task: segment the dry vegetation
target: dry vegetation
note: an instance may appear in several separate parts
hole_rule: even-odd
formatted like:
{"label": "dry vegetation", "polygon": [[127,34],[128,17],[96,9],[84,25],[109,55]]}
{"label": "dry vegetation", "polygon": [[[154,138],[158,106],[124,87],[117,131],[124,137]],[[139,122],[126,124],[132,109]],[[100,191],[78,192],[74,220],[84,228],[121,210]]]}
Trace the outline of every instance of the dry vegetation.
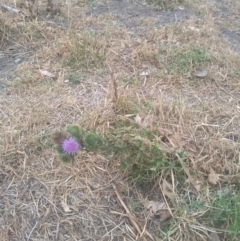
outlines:
{"label": "dry vegetation", "polygon": [[[22,6],[21,13],[2,12],[0,23],[1,51],[4,56],[12,45],[24,52],[25,60],[18,65],[11,77],[5,76],[6,90],[0,94],[0,234],[1,240],[98,240],[177,240],[181,241],[204,240],[239,240],[240,220],[239,195],[240,141],[239,128],[240,108],[239,103],[240,97],[239,70],[240,58],[221,37],[212,17],[212,9],[205,3],[200,4],[188,3],[189,11],[197,13],[187,20],[170,25],[159,26],[154,18],[145,18],[137,28],[130,29],[118,22],[118,17],[110,12],[103,14],[85,14],[101,3],[92,1],[72,1],[59,3],[59,14],[54,17],[46,16],[44,1],[39,8],[39,17],[31,19],[28,10]],[[158,175],[138,185],[130,178],[134,168],[119,170],[119,159],[111,159],[101,153],[81,151],[73,164],[64,164],[59,161],[50,136],[56,131],[65,130],[66,126],[74,123],[89,131],[93,130],[104,136],[110,132],[119,133],[118,139],[133,136],[150,147],[156,141],[167,161]],[[139,134],[143,129],[154,135],[154,141],[149,144],[149,140]],[[7,4],[20,9],[14,2],[9,0]],[[131,153],[126,146],[125,153]]]}

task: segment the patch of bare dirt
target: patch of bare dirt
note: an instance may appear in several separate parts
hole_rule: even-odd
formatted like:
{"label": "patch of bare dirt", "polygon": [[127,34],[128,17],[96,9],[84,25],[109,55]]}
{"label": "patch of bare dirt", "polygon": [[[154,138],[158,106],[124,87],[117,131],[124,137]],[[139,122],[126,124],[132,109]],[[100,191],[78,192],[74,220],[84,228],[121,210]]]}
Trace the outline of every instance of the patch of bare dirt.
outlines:
{"label": "patch of bare dirt", "polygon": [[94,7],[87,12],[87,16],[99,16],[109,14],[115,17],[115,24],[122,25],[126,27],[130,30],[132,30],[137,33],[139,27],[144,27],[144,20],[149,19],[157,26],[162,26],[175,23],[186,20],[192,17],[194,15],[188,9],[181,7],[175,9],[170,11],[163,11],[150,6],[139,1],[135,2],[114,0]]}
{"label": "patch of bare dirt", "polygon": [[[114,19],[109,21],[112,21],[112,25],[122,25],[132,31],[138,36],[145,33],[146,26],[144,23],[144,19],[149,19],[158,27],[169,24],[173,24],[190,18],[194,15],[190,11],[185,9],[177,9],[170,11],[166,11],[157,10],[152,7],[147,5],[140,2],[121,1],[113,0],[114,1],[109,1],[102,4],[99,3],[86,11],[86,15],[96,17],[107,15],[111,15]],[[31,51],[24,46],[20,46],[16,43],[7,43],[0,51],[0,92],[4,91],[4,87],[6,84],[6,79],[11,79],[13,70],[15,70],[18,64],[28,60],[33,53],[28,52]],[[39,20],[51,22],[57,26],[67,29],[68,24],[66,20],[58,16],[49,19],[47,14],[43,12],[40,13]],[[99,27],[91,26],[90,29],[95,29],[99,30]]]}
{"label": "patch of bare dirt", "polygon": [[[143,3],[142,1],[134,1],[136,2],[126,1],[113,0],[96,4],[86,10],[86,16],[98,17],[110,15],[114,18],[109,20],[113,26],[123,26],[132,31],[136,36],[136,37],[146,33],[147,29],[145,22],[147,20],[154,24],[158,28],[165,25],[174,24],[178,22],[187,20],[191,18],[197,18],[196,11],[191,10],[181,6],[178,6],[174,9],[170,11],[164,11]],[[221,0],[211,1],[208,2],[214,8],[215,12],[216,23],[218,24],[224,39],[229,42],[230,45],[235,51],[240,52],[240,31],[238,22],[240,18],[240,5],[237,1]],[[32,54],[25,46],[20,46],[16,43],[11,43],[11,42],[1,47],[0,54],[0,93],[4,90],[7,80],[11,79],[13,70],[23,61],[27,61]],[[68,24],[62,17],[55,17],[49,20],[47,14],[41,11],[40,19],[50,21],[60,27],[67,28]],[[101,27],[92,25],[88,29],[101,30]]]}
{"label": "patch of bare dirt", "polygon": [[0,93],[3,91],[6,85],[6,81],[3,80],[11,79],[12,77],[12,71],[21,63],[28,60],[32,54],[33,53],[30,53],[28,49],[23,46],[19,46],[19,44],[11,42],[10,42],[1,50],[0,51]]}
{"label": "patch of bare dirt", "polygon": [[223,37],[230,45],[233,50],[239,53],[240,53],[240,24],[239,26],[240,20],[240,3],[239,1],[231,0],[215,0],[213,1],[211,0],[210,3],[213,7],[214,11],[214,15],[217,26],[218,25]]}

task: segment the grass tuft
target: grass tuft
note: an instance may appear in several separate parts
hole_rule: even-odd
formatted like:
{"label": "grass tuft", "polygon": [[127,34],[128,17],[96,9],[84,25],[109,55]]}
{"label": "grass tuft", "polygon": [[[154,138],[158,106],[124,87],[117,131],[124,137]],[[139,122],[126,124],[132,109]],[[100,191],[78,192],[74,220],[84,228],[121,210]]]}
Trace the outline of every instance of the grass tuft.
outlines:
{"label": "grass tuft", "polygon": [[[175,73],[180,74],[186,76],[190,76],[190,73],[196,70],[201,70],[206,64],[206,63],[210,61],[211,59],[210,55],[206,52],[206,50],[193,46],[188,49],[184,50],[174,49],[170,49],[170,50],[166,63],[168,73],[171,74]],[[161,60],[161,56],[159,56],[160,61]]]}
{"label": "grass tuft", "polygon": [[98,69],[103,68],[106,60],[107,44],[107,43],[106,39],[102,38],[103,37],[97,35],[96,33],[87,32],[78,35],[74,33],[70,33],[68,39],[68,43],[69,55],[65,62],[66,65],[72,68],[81,68],[81,70],[87,70],[89,71],[93,69]]}

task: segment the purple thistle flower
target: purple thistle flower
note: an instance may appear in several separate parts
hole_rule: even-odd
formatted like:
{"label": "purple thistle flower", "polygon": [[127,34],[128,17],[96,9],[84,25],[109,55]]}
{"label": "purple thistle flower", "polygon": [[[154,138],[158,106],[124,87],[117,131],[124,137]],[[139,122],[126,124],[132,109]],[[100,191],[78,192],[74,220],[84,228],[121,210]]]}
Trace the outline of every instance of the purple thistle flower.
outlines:
{"label": "purple thistle flower", "polygon": [[76,154],[77,150],[78,151],[80,147],[79,143],[73,138],[71,136],[69,139],[65,139],[62,143],[62,148],[65,153],[69,155],[73,155]]}

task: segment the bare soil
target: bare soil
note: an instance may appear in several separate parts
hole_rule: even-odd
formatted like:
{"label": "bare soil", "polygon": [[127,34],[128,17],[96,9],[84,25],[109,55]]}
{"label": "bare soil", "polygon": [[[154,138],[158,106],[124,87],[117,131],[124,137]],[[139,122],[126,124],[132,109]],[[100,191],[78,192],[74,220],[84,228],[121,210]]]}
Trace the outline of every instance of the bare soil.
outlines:
{"label": "bare soil", "polygon": [[[138,233],[126,214],[112,183],[114,179],[125,203],[141,225],[144,235],[146,230],[156,236],[164,226],[158,215],[150,218],[142,204],[146,197],[153,200],[162,201],[161,192],[153,192],[154,187],[150,186],[138,189],[128,184],[123,173],[117,171],[115,164],[108,161],[103,157],[82,152],[74,165],[63,166],[57,158],[48,142],[51,131],[65,128],[66,124],[83,118],[86,126],[95,127],[99,123],[106,129],[112,117],[111,112],[106,119],[102,119],[103,109],[99,109],[108,101],[109,76],[103,71],[88,78],[85,83],[77,85],[67,85],[65,71],[58,65],[58,61],[64,53],[65,39],[58,45],[47,35],[43,36],[51,46],[26,46],[15,39],[6,38],[0,30],[2,40],[0,54],[0,94],[5,97],[1,99],[0,108],[2,114],[4,129],[0,139],[2,156],[0,174],[0,226],[0,236],[4,241],[53,240],[111,241],[150,240],[149,236],[145,239]],[[198,153],[198,163],[208,158],[209,152],[215,157],[205,162],[206,166],[218,157],[217,146],[224,153],[224,140],[229,151],[225,156],[233,161],[237,156],[230,153],[233,148],[239,146],[239,136],[231,131],[238,122],[230,115],[234,112],[226,107],[230,103],[234,103],[238,97],[238,89],[222,80],[222,75],[216,73],[216,78],[224,88],[217,86],[210,77],[202,93],[198,92],[199,82],[190,82],[191,86],[194,90],[192,94],[187,87],[182,87],[184,79],[171,75],[166,79],[158,81],[176,82],[177,90],[189,102],[186,106],[193,109],[201,109],[207,99],[211,101],[210,116],[196,117],[203,121],[194,129],[195,140],[184,139],[192,153]],[[187,6],[176,6],[172,11],[166,11],[145,4],[141,1],[111,0],[91,4],[80,12],[76,9],[76,20],[82,21],[82,13],[89,20],[84,23],[88,31],[104,32],[106,28],[124,27],[113,33],[111,45],[114,45],[114,38],[123,39],[130,36],[137,44],[143,40],[153,42],[153,38],[148,37],[152,24],[156,30],[168,26],[175,26],[190,20],[201,23],[201,11]],[[206,7],[214,11],[214,20],[222,37],[236,53],[240,54],[239,19],[239,5],[233,1],[210,1]],[[74,23],[70,17],[68,22],[61,16],[49,17],[44,12],[39,15],[40,22],[48,21],[48,26],[43,25],[44,30],[54,31],[54,28],[61,29],[64,34],[70,25]],[[179,115],[186,110],[176,106],[170,110],[169,103],[174,99],[171,83],[163,95],[157,97],[164,99],[166,105],[161,106],[171,117]],[[59,72],[59,76],[53,81],[48,79],[42,84],[39,80],[39,68]],[[144,89],[146,82],[154,81],[145,76],[142,89],[138,96],[144,95],[150,99],[158,90],[158,83]],[[122,62],[115,66],[123,72],[129,68],[128,55],[122,52]],[[27,83],[25,87],[15,85],[13,81],[26,78],[30,76],[34,83]],[[222,147],[217,138],[218,124],[229,133],[224,138],[220,136]],[[55,62],[49,68],[51,60],[43,58],[44,54],[53,58]],[[190,232],[181,241],[193,240]],[[184,237],[184,228],[189,224],[184,221],[178,225],[182,227]],[[180,124],[172,124],[172,128],[181,131]],[[214,104],[221,102],[225,109],[221,107],[214,109]],[[24,63],[32,67],[33,71],[28,73]],[[207,231],[203,230],[205,236],[196,240],[207,240]],[[84,119],[85,114],[91,112],[92,118]],[[131,46],[124,42],[119,44],[126,44],[127,51],[131,51]],[[197,196],[196,193],[190,191],[188,195]],[[192,226],[199,228],[193,220]],[[153,73],[156,66],[149,61],[153,67]],[[167,129],[162,128],[161,131],[167,133]],[[47,55],[48,48],[53,51]],[[36,89],[27,87],[36,85]],[[160,82],[162,90],[165,85]],[[208,153],[206,143],[210,146]],[[113,47],[112,56],[116,52]],[[231,170],[226,163],[225,168]],[[220,163],[216,168],[222,168]],[[162,124],[166,122],[163,117]],[[20,73],[22,68],[25,73]],[[217,96],[215,101],[213,94]],[[177,136],[174,141],[178,142]]]}
{"label": "bare soil", "polygon": [[[147,34],[148,30],[143,20],[147,19],[155,23],[156,28],[161,28],[161,26],[172,24],[192,18],[198,19],[199,17],[197,10],[179,6],[170,11],[163,11],[154,7],[144,4],[140,1],[133,2],[113,0],[101,4],[101,3],[96,4],[86,10],[86,16],[97,16],[111,14],[115,19],[112,24],[122,25],[134,33],[136,37]],[[239,15],[239,5],[237,1],[219,0],[212,1],[209,1],[209,6],[213,7],[215,15],[215,20],[223,37],[236,52],[240,52]],[[18,64],[29,59],[33,53],[32,50],[22,46],[17,43],[12,41],[9,39],[5,44],[1,46],[0,59],[0,94],[8,82],[6,81],[11,79],[13,70],[17,67]],[[44,12],[40,16],[40,18],[51,21],[57,25],[67,28],[67,22],[61,18],[55,17],[50,19]],[[90,30],[101,30],[101,26],[90,26]],[[4,35],[1,31],[0,34]]]}
{"label": "bare soil", "polygon": [[[199,17],[196,9],[188,9],[187,7],[181,8],[181,6],[176,7],[176,9],[169,11],[163,11],[154,7],[144,4],[140,1],[134,2],[113,0],[100,4],[96,4],[86,10],[86,16],[103,16],[109,13],[116,18],[114,24],[122,25],[126,27],[136,35],[136,38],[141,35],[147,35],[147,29],[143,22],[146,19],[151,19],[155,24],[157,29],[162,26],[172,24],[192,18],[197,18]],[[239,14],[240,8],[237,1],[221,0],[217,0],[213,1],[209,1],[209,6],[213,7],[215,16],[215,20],[223,37],[236,52],[240,52],[240,45]],[[11,79],[13,70],[22,62],[28,60],[32,54],[32,50],[22,46],[15,42],[12,42],[9,38],[8,42],[1,46],[0,59],[0,93],[3,91],[7,83],[7,80]],[[60,26],[67,27],[66,22],[60,18],[56,17],[49,20]],[[102,27],[92,25],[90,29],[100,30]],[[44,12],[39,16],[44,20],[47,16]],[[4,35],[1,31],[0,34]]]}

